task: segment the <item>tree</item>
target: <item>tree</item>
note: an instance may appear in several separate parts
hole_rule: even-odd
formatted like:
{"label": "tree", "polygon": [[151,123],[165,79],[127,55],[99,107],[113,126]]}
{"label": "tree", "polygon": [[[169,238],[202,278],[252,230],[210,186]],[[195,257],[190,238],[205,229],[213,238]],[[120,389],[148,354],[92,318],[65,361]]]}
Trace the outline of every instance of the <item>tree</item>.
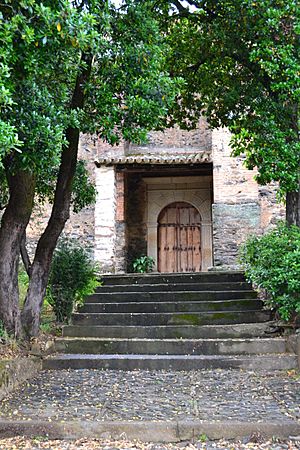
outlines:
{"label": "tree", "polygon": [[180,96],[173,119],[185,123],[186,128],[192,128],[203,111],[212,127],[228,127],[232,134],[233,155],[246,154],[246,166],[251,169],[258,167],[257,181],[262,184],[274,181],[279,182],[281,196],[286,195],[286,218],[288,223],[300,225],[300,171],[299,111],[300,89],[299,63],[300,43],[300,15],[299,2],[295,0],[252,0],[192,1],[171,0],[162,2],[164,7],[171,4],[173,8],[173,14],[168,13],[167,27],[165,15],[162,21],[172,49],[169,62],[172,73],[183,77],[186,81],[186,85]]}
{"label": "tree", "polygon": [[[18,335],[34,336],[38,333],[41,308],[47,284],[52,256],[58,239],[69,216],[73,182],[75,173],[80,132],[96,133],[111,143],[118,143],[121,138],[136,141],[143,138],[149,129],[158,129],[164,126],[166,113],[177,92],[177,81],[169,78],[164,71],[165,50],[158,26],[146,4],[134,5],[129,2],[118,10],[108,1],[85,0],[81,1],[57,0],[3,0],[0,5],[0,39],[1,43],[0,64],[7,75],[0,87],[5,94],[1,107],[0,125],[6,129],[6,144],[2,149],[2,177],[8,185],[8,198],[2,218],[0,232],[0,318],[7,330]],[[38,242],[34,258],[29,267],[29,286],[22,313],[19,306],[17,281],[20,247],[24,248],[26,227],[30,219],[35,199],[47,197],[53,195],[53,208],[48,224]],[[56,190],[51,191],[54,182]]]}

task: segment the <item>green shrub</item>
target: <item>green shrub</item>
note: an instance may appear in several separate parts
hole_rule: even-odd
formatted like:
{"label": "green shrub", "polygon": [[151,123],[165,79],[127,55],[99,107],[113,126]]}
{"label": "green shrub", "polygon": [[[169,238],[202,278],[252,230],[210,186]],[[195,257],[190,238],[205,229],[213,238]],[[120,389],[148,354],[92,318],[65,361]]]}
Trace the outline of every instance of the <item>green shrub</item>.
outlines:
{"label": "green shrub", "polygon": [[153,269],[154,264],[154,260],[152,257],[146,256],[142,256],[133,261],[133,272],[138,273],[144,273],[151,272]]}
{"label": "green shrub", "polygon": [[280,223],[276,228],[260,237],[254,236],[250,237],[242,247],[240,253],[240,259],[245,269],[246,277],[249,281],[253,282],[259,289],[265,290],[267,294],[266,303],[269,307],[278,311],[279,315],[282,319],[287,321],[296,316],[300,311],[300,228],[295,226],[290,226]]}
{"label": "green shrub", "polygon": [[77,241],[68,239],[62,239],[59,244],[54,254],[50,274],[47,292],[47,301],[52,306],[58,322],[68,322],[74,309],[79,305],[83,304],[85,296],[92,294],[97,286],[101,284],[97,278],[97,267],[90,257],[87,249],[81,246]]}

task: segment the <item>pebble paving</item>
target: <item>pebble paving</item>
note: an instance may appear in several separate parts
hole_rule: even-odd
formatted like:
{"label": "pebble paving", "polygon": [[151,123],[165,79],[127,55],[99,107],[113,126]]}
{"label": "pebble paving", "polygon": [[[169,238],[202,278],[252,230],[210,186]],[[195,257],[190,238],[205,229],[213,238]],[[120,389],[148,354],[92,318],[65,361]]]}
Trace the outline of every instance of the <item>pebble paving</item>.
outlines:
{"label": "pebble paving", "polygon": [[37,450],[41,449],[48,450],[93,450],[97,449],[108,450],[200,450],[212,450],[216,449],[231,450],[296,450],[300,449],[300,441],[290,441],[270,440],[264,441],[259,436],[255,436],[246,438],[241,441],[227,441],[223,440],[215,441],[207,441],[183,442],[176,444],[148,443],[144,443],[137,441],[131,441],[123,440],[117,441],[101,440],[83,439],[72,441],[39,439],[41,438],[27,439],[22,437],[0,440],[0,450],[13,450],[26,449]]}
{"label": "pebble paving", "polygon": [[57,371],[43,371],[35,378],[15,391],[0,403],[0,419],[29,420],[70,421],[78,419],[89,421],[120,420],[132,421],[141,420],[160,421],[189,420],[220,421],[225,420],[248,421],[276,421],[293,420],[300,421],[300,376],[293,372],[258,373],[234,370],[208,370],[187,372],[141,371],[126,372],[122,371],[88,370],[61,370]]}

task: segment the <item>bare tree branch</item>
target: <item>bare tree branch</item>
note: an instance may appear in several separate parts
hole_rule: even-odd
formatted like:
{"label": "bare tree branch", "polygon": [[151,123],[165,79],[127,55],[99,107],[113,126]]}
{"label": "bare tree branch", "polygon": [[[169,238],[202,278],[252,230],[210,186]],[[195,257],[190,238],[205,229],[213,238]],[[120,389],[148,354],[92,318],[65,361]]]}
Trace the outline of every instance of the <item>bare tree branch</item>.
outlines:
{"label": "bare tree branch", "polygon": [[171,3],[173,3],[174,7],[175,5],[176,7],[180,13],[185,13],[185,14],[189,12],[188,9],[183,6],[179,0],[172,0]]}

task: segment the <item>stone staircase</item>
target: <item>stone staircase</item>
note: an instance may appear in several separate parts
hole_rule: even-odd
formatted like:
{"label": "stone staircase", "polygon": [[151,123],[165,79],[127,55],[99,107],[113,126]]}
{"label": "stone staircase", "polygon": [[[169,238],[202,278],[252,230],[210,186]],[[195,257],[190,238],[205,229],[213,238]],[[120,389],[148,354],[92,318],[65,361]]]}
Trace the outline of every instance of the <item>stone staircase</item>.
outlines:
{"label": "stone staircase", "polygon": [[208,368],[231,368],[277,370],[291,369],[297,367],[297,359],[284,338],[270,335],[272,322],[270,312],[262,311],[262,304],[241,272],[210,272],[204,273],[128,275],[110,275],[103,277],[103,286],[99,287],[96,293],[88,298],[85,304],[72,318],[72,324],[63,328],[63,337],[56,340],[56,354],[45,359],[43,363],[45,369],[81,369],[85,368],[100,369],[134,370],[139,369],[194,370]]}

